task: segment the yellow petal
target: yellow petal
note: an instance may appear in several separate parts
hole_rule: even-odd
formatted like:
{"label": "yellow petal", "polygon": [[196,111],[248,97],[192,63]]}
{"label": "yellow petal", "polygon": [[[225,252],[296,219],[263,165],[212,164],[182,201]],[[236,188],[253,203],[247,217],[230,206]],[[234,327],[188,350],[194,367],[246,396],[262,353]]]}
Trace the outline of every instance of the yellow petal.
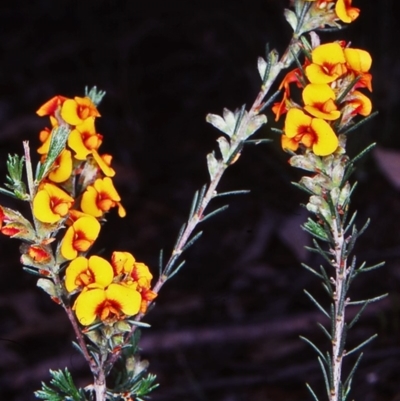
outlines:
{"label": "yellow petal", "polygon": [[75,302],[74,307],[76,315],[80,323],[85,326],[92,324],[96,320],[97,316],[96,312],[104,301],[106,300],[106,292],[102,289],[92,289],[87,291],[80,293]]}
{"label": "yellow petal", "polygon": [[117,275],[121,273],[130,273],[132,270],[134,266],[135,260],[134,256],[130,253],[128,252],[114,251],[111,257],[111,262],[113,267],[116,274]]}
{"label": "yellow petal", "polygon": [[83,237],[87,239],[92,242],[96,240],[100,232],[101,226],[97,219],[91,216],[85,216],[80,218],[73,223],[73,227],[76,233],[78,233]]}
{"label": "yellow petal", "polygon": [[88,259],[84,257],[77,257],[69,264],[65,272],[65,286],[68,292],[72,292],[73,291],[78,287],[76,283],[76,280],[78,276],[82,273],[87,270],[88,266]]}
{"label": "yellow petal", "polygon": [[38,191],[33,200],[33,213],[36,218],[40,221],[44,223],[48,223],[52,224],[55,223],[61,219],[61,215],[54,213],[50,206],[51,200],[49,193],[43,189]]}
{"label": "yellow petal", "polygon": [[286,135],[282,135],[281,138],[281,145],[283,150],[289,150],[295,152],[298,148],[300,143],[292,138],[287,137]]}
{"label": "yellow petal", "polygon": [[304,130],[304,127],[309,127],[311,123],[312,119],[311,117],[305,114],[302,110],[295,108],[291,108],[288,112],[285,121],[284,131],[286,136],[289,138],[293,138]]}
{"label": "yellow petal", "polygon": [[115,170],[108,165],[105,161],[98,153],[95,149],[94,151],[93,149],[92,154],[98,166],[101,170],[105,176],[109,177],[113,177],[115,174]]}
{"label": "yellow petal", "polygon": [[61,183],[67,180],[71,176],[72,172],[73,165],[72,160],[72,156],[70,151],[65,148],[55,162],[55,166],[48,176],[50,180],[56,183]]}
{"label": "yellow petal", "polygon": [[358,8],[352,7],[351,6],[351,0],[337,0],[335,7],[335,11],[337,15],[340,20],[346,23],[350,23],[356,19],[359,15],[360,11]]}
{"label": "yellow petal", "polygon": [[329,85],[325,84],[308,84],[304,89],[302,93],[303,100],[305,105],[304,109],[310,114],[315,117],[320,118],[327,120],[334,120],[340,117],[340,111],[338,111],[334,101],[336,97],[334,92]]}
{"label": "yellow petal", "polygon": [[337,43],[333,42],[334,43],[329,43],[323,44],[313,49],[312,54],[312,62],[319,65],[323,65],[327,64],[332,65],[345,63],[345,58],[343,50],[341,46]]}
{"label": "yellow petal", "polygon": [[78,255],[78,254],[77,250],[73,247],[73,242],[75,234],[75,231],[72,225],[67,230],[62,240],[61,247],[60,251],[62,256],[66,259],[69,260],[75,259]]}
{"label": "yellow petal", "polygon": [[121,311],[128,316],[136,315],[139,311],[141,303],[141,298],[140,293],[130,287],[125,286],[118,284],[113,283],[109,285],[105,291],[107,300],[115,301],[119,305]]}
{"label": "yellow petal", "polygon": [[86,188],[86,190],[82,196],[81,204],[81,208],[83,212],[92,216],[96,217],[100,217],[103,215],[103,211],[98,207],[97,202],[98,193],[94,187],[90,185]]}
{"label": "yellow petal", "polygon": [[81,134],[77,129],[73,129],[69,135],[68,140],[68,146],[75,152],[75,156],[74,157],[79,160],[86,160],[87,155],[91,153],[92,152],[88,149],[87,149],[83,142]]}
{"label": "yellow petal", "polygon": [[108,197],[109,198],[114,201],[120,201],[121,199],[114,186],[112,181],[110,177],[106,177],[103,179],[97,179],[94,184],[94,186],[99,193],[102,193],[103,197],[106,193]]}
{"label": "yellow petal", "polygon": [[372,60],[371,56],[367,51],[360,49],[349,48],[345,48],[344,53],[348,64],[351,70],[353,70],[357,72],[364,73],[368,72],[372,64]]}
{"label": "yellow petal", "polygon": [[367,116],[371,114],[372,108],[372,104],[370,99],[362,93],[358,91],[354,91],[351,97],[353,98],[348,103],[355,107],[354,108],[356,113],[361,115],[363,116]]}
{"label": "yellow petal", "polygon": [[305,74],[311,83],[320,84],[328,83],[332,82],[346,72],[345,61],[346,61],[342,47],[337,43],[328,43],[316,47],[312,52],[312,63],[305,67]]}
{"label": "yellow petal", "polygon": [[337,149],[338,145],[338,139],[335,133],[329,124],[325,121],[317,118],[313,118],[311,125],[312,130],[316,133],[316,139],[313,145],[313,151],[316,155],[321,156],[326,156],[331,154]]}
{"label": "yellow petal", "polygon": [[89,258],[88,262],[88,266],[93,273],[94,277],[94,283],[98,286],[105,288],[107,286],[112,282],[114,275],[113,269],[110,263],[105,259],[95,255],[94,255]]}

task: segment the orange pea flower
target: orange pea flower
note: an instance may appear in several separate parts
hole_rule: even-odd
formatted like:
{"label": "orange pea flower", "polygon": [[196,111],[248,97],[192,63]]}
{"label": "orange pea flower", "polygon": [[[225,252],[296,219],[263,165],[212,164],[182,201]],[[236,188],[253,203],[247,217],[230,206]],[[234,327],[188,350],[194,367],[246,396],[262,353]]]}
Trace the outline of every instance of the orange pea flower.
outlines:
{"label": "orange pea flower", "polygon": [[307,148],[311,148],[316,155],[321,156],[326,156],[333,153],[338,146],[338,139],[332,128],[330,126],[325,120],[318,118],[314,118],[305,114],[302,110],[295,108],[291,108],[288,112],[286,117],[284,129],[284,135],[282,135],[282,147],[289,150],[296,151],[300,143],[304,145]]}
{"label": "orange pea flower", "polygon": [[74,198],[55,185],[50,183],[44,183],[39,189],[33,200],[33,213],[36,219],[44,223],[55,223],[68,215],[69,210],[72,206],[74,202]]}
{"label": "orange pea flower", "polygon": [[113,268],[115,276],[117,276],[121,274],[130,274],[133,268],[135,263],[135,259],[132,254],[128,252],[118,251],[114,251],[111,257],[111,264]]}
{"label": "orange pea flower", "polygon": [[82,124],[77,125],[71,132],[68,138],[68,145],[71,149],[75,151],[75,158],[79,160],[86,160],[86,158],[93,150],[97,150],[100,146],[102,142],[103,136],[96,133],[94,122],[94,117],[90,117],[85,119]]}
{"label": "orange pea flower", "polygon": [[112,266],[108,261],[98,256],[94,255],[87,259],[86,257],[80,256],[74,259],[68,266],[65,273],[65,286],[68,292],[72,292],[78,289],[104,288],[112,283],[114,275]]}
{"label": "orange pea flower", "polygon": [[370,115],[372,110],[372,104],[370,99],[365,95],[359,91],[354,90],[350,95],[346,97],[346,106],[350,106],[353,110],[351,114],[353,115],[358,114],[359,114],[365,117],[366,116]]}
{"label": "orange pea flower", "polygon": [[326,120],[335,120],[340,117],[340,112],[335,104],[336,96],[334,92],[331,87],[327,84],[308,84],[304,89],[302,93],[303,100],[305,105],[304,108],[306,111],[314,117],[317,117]]}
{"label": "orange pea flower", "polygon": [[101,226],[97,219],[91,216],[85,216],[77,219],[67,230],[61,244],[61,253],[64,258],[70,260],[75,259],[78,255],[79,252],[87,252],[97,238],[99,234]]}
{"label": "orange pea flower", "polygon": [[99,155],[96,150],[92,150],[92,155],[97,164],[99,168],[105,176],[109,177],[113,177],[115,175],[115,171],[111,166],[112,156],[108,154]]}
{"label": "orange pea flower", "polygon": [[61,109],[61,116],[65,122],[71,125],[75,126],[81,124],[83,124],[85,119],[92,117],[99,117],[100,115],[97,109],[91,100],[87,97],[76,97],[73,99],[68,99],[63,102]]}
{"label": "orange pea flower", "polygon": [[40,116],[42,116],[49,115],[54,117],[56,112],[62,105],[67,99],[67,98],[63,96],[57,95],[45,103],[38,109],[36,113]]}
{"label": "orange pea flower", "polygon": [[347,64],[350,69],[356,72],[363,73],[368,72],[371,67],[372,63],[372,58],[368,51],[362,50],[363,49],[350,48],[343,49]]}
{"label": "orange pea flower", "polygon": [[115,283],[111,283],[106,289],[101,288],[91,289],[80,293],[75,302],[73,308],[80,323],[85,326],[92,324],[99,319],[108,325],[122,319],[126,316],[131,316],[135,315],[139,312],[141,304],[141,297],[138,291],[130,287]]}
{"label": "orange pea flower", "polygon": [[71,176],[73,168],[72,156],[70,150],[64,149],[55,161],[51,170],[48,176],[49,180],[56,183],[60,183],[64,182]]}
{"label": "orange pea flower", "polygon": [[46,127],[39,133],[39,139],[42,144],[37,150],[37,151],[40,155],[44,155],[48,153],[50,151],[49,150],[51,139],[52,134],[50,129]]}
{"label": "orange pea flower", "polygon": [[340,20],[346,23],[350,23],[354,21],[359,15],[360,13],[360,9],[351,6],[352,2],[352,0],[337,0],[335,7],[335,11],[337,15]]}
{"label": "orange pea flower", "polygon": [[327,43],[314,48],[311,54],[312,59],[312,63],[305,67],[305,73],[310,82],[310,83],[321,84],[325,84],[333,82],[347,72],[346,59],[342,48],[339,43]]}
{"label": "orange pea flower", "polygon": [[104,213],[109,211],[112,208],[118,206],[118,213],[120,217],[125,217],[126,213],[120,202],[121,199],[112,182],[111,178],[106,177],[102,179],[100,178],[95,181],[93,185],[88,186],[82,196],[81,204],[81,208],[83,212],[96,217],[102,217]]}

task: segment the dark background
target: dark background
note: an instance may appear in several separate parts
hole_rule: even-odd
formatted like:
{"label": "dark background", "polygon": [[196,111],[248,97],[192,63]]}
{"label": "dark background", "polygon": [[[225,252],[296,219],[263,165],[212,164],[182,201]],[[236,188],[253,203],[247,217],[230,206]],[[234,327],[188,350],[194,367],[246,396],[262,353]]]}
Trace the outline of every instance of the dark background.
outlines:
{"label": "dark background", "polygon": [[[291,34],[281,14],[286,1],[260,0],[238,1],[130,1],[114,0],[80,1],[18,1],[0,5],[0,172],[4,178],[7,153],[22,153],[22,140],[29,139],[33,150],[38,146],[38,133],[47,123],[35,115],[36,108],[57,93],[71,97],[83,94],[84,85],[96,85],[107,92],[96,128],[105,136],[102,150],[113,154],[117,174],[115,182],[129,214],[122,221],[112,212],[93,251],[109,254],[114,250],[129,250],[156,273],[160,247],[168,255],[181,224],[186,220],[193,192],[209,180],[204,158],[215,146],[219,132],[205,122],[207,112],[220,114],[224,106],[232,109],[253,101],[261,85],[256,68],[257,57],[264,54],[266,42],[282,52]],[[324,400],[322,377],[314,353],[298,336],[306,335],[326,350],[328,343],[316,326],[317,320],[326,323],[303,293],[305,287],[326,305],[327,301],[318,279],[300,267],[301,260],[317,267],[321,260],[303,250],[310,239],[298,228],[308,214],[298,205],[307,198],[289,183],[302,175],[287,165],[287,160],[268,124],[256,137],[274,137],[274,144],[247,147],[239,161],[227,171],[220,190],[251,189],[251,194],[229,199],[230,209],[204,224],[204,236],[186,255],[187,263],[179,275],[164,287],[153,312],[145,319],[154,326],[142,334],[143,353],[162,386],[152,395],[154,400],[232,401],[245,400],[311,400],[304,383],[309,382]],[[353,0],[362,10],[361,17],[343,32],[323,35],[323,40],[346,39],[373,55],[373,102],[380,115],[349,137],[348,152],[353,155],[375,140],[380,148],[361,162],[353,180],[359,181],[352,207],[358,210],[358,226],[371,216],[371,226],[357,244],[358,260],[376,263],[385,259],[388,265],[355,281],[350,295],[354,300],[390,292],[389,298],[371,306],[349,335],[349,348],[376,332],[380,337],[367,347],[354,384],[353,398],[364,401],[400,399],[400,282],[400,200],[399,111],[400,101],[399,4],[394,0],[373,1]],[[69,367],[80,386],[89,384],[90,376],[82,358],[71,348],[72,332],[64,312],[36,287],[34,277],[23,272],[19,263],[18,242],[1,237],[0,246],[0,400],[29,401],[42,380],[48,381],[48,370]],[[223,204],[215,200],[210,210]],[[13,205],[5,197],[2,204]]]}

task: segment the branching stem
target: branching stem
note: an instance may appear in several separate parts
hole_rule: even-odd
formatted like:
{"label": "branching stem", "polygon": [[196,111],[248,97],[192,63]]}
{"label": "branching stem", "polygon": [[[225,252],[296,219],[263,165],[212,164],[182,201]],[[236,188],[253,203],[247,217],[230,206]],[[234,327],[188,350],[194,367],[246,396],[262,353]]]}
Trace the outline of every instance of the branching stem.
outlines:
{"label": "branching stem", "polygon": [[[294,34],[288,47],[278,62],[271,67],[268,78],[263,85],[248,113],[244,115],[236,133],[231,140],[231,155],[240,154],[241,149],[246,139],[246,132],[253,117],[258,115],[263,106],[263,102],[268,92],[280,73],[291,65],[294,60],[294,53],[293,49],[298,49],[299,39]],[[158,293],[167,280],[169,269],[181,254],[183,249],[189,240],[194,230],[201,221],[205,211],[209,203],[217,194],[216,189],[225,171],[233,161],[230,164],[220,163],[218,168],[215,172],[213,179],[209,183],[199,208],[197,210],[189,220],[182,234],[180,239],[174,248],[162,274],[159,277],[152,290],[156,293]],[[106,374],[112,369],[112,367],[118,359],[120,353],[116,352],[111,355],[105,366]],[[126,336],[125,343],[128,343],[138,326],[132,326],[131,332]],[[146,313],[139,313],[134,319],[140,322]]]}

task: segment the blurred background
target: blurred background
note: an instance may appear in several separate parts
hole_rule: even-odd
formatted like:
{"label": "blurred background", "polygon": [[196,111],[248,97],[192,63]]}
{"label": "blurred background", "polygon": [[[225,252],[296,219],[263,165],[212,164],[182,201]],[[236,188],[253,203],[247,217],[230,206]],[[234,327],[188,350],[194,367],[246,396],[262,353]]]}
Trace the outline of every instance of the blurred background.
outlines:
{"label": "blurred background", "polygon": [[[252,103],[261,85],[256,66],[257,56],[264,56],[266,42],[283,52],[291,33],[281,14],[288,1],[270,0],[227,1],[215,0],[190,1],[64,0],[15,1],[0,4],[0,174],[4,178],[7,153],[22,153],[22,140],[30,140],[33,151],[38,145],[38,132],[48,123],[34,114],[39,106],[57,93],[70,97],[83,95],[85,85],[96,85],[108,93],[99,109],[103,117],[97,120],[97,130],[104,135],[103,151],[114,155],[113,164],[117,172],[115,182],[129,215],[123,220],[111,212],[93,251],[108,255],[114,250],[128,250],[157,273],[158,255],[162,247],[168,256],[180,227],[187,217],[193,193],[208,181],[205,155],[216,147],[217,130],[205,122],[205,114]],[[223,179],[220,190],[251,189],[251,194],[229,199],[230,209],[203,224],[204,236],[185,256],[187,264],[162,290],[155,308],[146,319],[153,327],[141,333],[143,354],[150,362],[150,371],[157,374],[160,388],[153,393],[153,400],[228,401],[296,401],[312,399],[303,383],[308,382],[324,400],[323,383],[315,353],[298,336],[306,335],[325,350],[329,345],[315,323],[327,323],[303,293],[304,287],[325,305],[328,301],[318,279],[299,265],[302,261],[317,267],[322,262],[303,248],[310,240],[299,227],[308,217],[301,205],[308,198],[289,183],[301,177],[301,171],[290,168],[271,126],[283,126],[269,115],[271,123],[256,135],[275,139],[273,144],[249,146]],[[377,332],[380,337],[368,346],[354,383],[352,397],[362,401],[400,400],[400,136],[398,131],[400,99],[399,3],[394,0],[371,1],[353,0],[354,5],[361,8],[361,17],[340,33],[322,34],[323,40],[343,39],[352,41],[352,46],[367,49],[373,56],[373,105],[380,115],[349,136],[348,152],[353,156],[371,142],[378,142],[377,149],[359,163],[353,179],[359,183],[353,198],[352,210],[358,210],[358,227],[371,217],[371,225],[356,246],[357,259],[371,264],[386,260],[386,267],[358,278],[351,291],[351,299],[362,299],[390,292],[389,298],[370,306],[349,336],[349,348]],[[74,337],[64,312],[35,286],[35,278],[23,272],[19,260],[19,242],[0,237],[0,400],[34,401],[33,391],[50,378],[47,370],[69,367],[79,385],[89,384],[90,374],[83,360],[70,344]],[[22,208],[5,197],[1,204]],[[209,210],[224,205],[216,200]]]}

